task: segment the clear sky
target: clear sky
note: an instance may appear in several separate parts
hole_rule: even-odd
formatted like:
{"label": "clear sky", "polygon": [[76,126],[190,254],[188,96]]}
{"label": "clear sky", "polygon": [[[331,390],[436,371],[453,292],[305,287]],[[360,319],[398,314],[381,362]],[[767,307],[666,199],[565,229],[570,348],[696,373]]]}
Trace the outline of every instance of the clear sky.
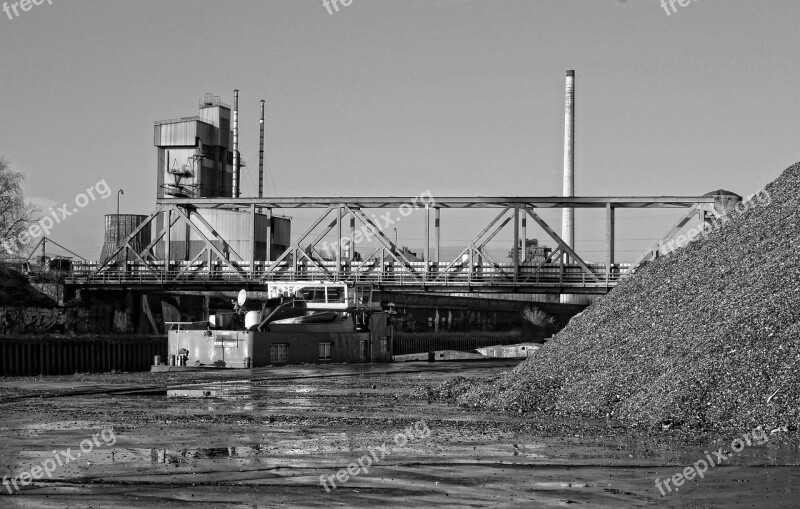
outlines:
{"label": "clear sky", "polygon": [[[576,195],[697,195],[721,188],[750,195],[800,158],[800,31],[800,3],[796,0],[696,0],[668,15],[656,0],[356,0],[330,15],[322,0],[46,0],[15,17],[0,12],[0,154],[26,175],[26,196],[45,206],[73,201],[75,196],[104,178],[113,192],[123,187],[122,212],[147,214],[154,208],[156,151],[153,145],[153,120],[196,115],[198,99],[210,91],[232,104],[233,88],[241,89],[242,155],[247,164],[242,195],[256,193],[259,99],[267,99],[267,154],[271,175],[266,192],[271,195],[416,195],[428,189],[435,195],[558,195],[561,191],[565,70],[577,72]],[[85,256],[97,259],[102,245],[103,214],[115,212],[115,196],[93,202],[55,228],[51,237]],[[652,219],[641,212],[620,216],[617,234],[620,259],[632,258],[675,218],[675,211],[659,210]],[[602,258],[602,215],[578,212],[577,247],[589,257]],[[483,225],[476,214],[449,215],[443,214],[445,245],[465,244]],[[400,227],[401,242],[419,248],[422,228],[414,216]]]}

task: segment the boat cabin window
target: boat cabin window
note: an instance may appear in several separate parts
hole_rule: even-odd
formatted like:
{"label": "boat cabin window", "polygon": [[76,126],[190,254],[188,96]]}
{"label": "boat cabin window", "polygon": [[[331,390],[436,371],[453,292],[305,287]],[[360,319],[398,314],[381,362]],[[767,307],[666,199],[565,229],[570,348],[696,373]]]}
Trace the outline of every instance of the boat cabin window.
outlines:
{"label": "boat cabin window", "polygon": [[342,287],[331,287],[327,286],[311,287],[305,287],[298,290],[295,295],[300,298],[308,302],[317,303],[341,303],[345,302],[345,296]]}
{"label": "boat cabin window", "polygon": [[274,364],[279,363],[289,363],[289,344],[274,344],[270,346],[270,363]]}
{"label": "boat cabin window", "polygon": [[351,307],[357,307],[352,294],[345,283],[293,282],[295,283],[268,283],[268,298],[282,298],[305,302],[309,309],[345,310]]}

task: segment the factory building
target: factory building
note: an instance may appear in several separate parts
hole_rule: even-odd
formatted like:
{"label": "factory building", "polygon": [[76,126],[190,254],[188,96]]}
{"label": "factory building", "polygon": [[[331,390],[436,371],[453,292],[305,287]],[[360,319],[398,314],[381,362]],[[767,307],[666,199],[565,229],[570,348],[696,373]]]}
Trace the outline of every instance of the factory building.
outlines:
{"label": "factory building", "polygon": [[157,198],[207,198],[232,196],[233,178],[233,152],[231,148],[231,107],[221,102],[219,97],[207,94],[200,102],[200,115],[156,122],[154,132],[154,143],[157,148],[158,161],[157,176]]}
{"label": "factory building", "polygon": [[[231,130],[232,111],[230,106],[220,101],[220,97],[207,94],[199,103],[200,115],[191,117],[155,122],[154,143],[157,149],[157,196],[161,198],[180,197],[201,198],[233,197],[236,153],[232,144],[235,135]],[[213,210],[201,210],[203,221],[193,217],[192,222],[217,248],[228,256],[232,251],[248,260],[250,255],[250,232],[255,227],[255,261],[264,261],[273,260],[290,246],[291,222],[289,218],[256,213],[254,226],[249,211]],[[194,259],[205,247],[205,240],[191,227],[179,223],[171,228],[170,258],[174,261],[186,261]],[[162,259],[167,255],[163,240],[156,248],[157,257]],[[163,216],[156,219],[157,231],[162,231],[165,220]],[[226,243],[214,239],[212,229],[225,239]],[[234,110],[234,119],[239,118]]]}
{"label": "factory building", "polygon": [[[237,171],[236,164],[243,166],[236,153],[234,135],[239,114],[217,96],[206,94],[199,102],[199,115],[155,122],[154,131],[154,142],[157,152],[156,175],[156,198],[217,198],[232,197],[239,188],[234,185]],[[287,217],[257,213],[253,219],[249,211],[203,209],[196,211],[202,218],[192,215],[192,222],[202,234],[185,223],[177,222],[170,228],[170,261],[189,261],[194,259],[205,249],[207,238],[229,259],[234,259],[236,254],[248,261],[251,255],[250,245],[251,233],[255,230],[255,261],[273,261],[290,246],[291,220]],[[124,214],[107,216],[103,260],[107,261],[119,241],[123,241],[146,217]],[[150,243],[151,235],[162,231],[166,220],[164,213],[155,219],[155,227],[142,230],[135,240],[143,246]],[[156,259],[164,260],[167,252],[164,237],[152,248]],[[123,252],[116,257],[121,264],[126,260],[127,253]],[[214,232],[226,242],[217,240]]]}

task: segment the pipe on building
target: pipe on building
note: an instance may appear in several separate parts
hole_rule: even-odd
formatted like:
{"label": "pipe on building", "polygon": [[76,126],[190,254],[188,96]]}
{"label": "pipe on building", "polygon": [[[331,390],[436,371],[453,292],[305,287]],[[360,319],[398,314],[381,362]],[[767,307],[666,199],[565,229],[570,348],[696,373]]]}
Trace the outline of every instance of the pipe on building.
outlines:
{"label": "pipe on building", "polygon": [[233,171],[232,194],[234,198],[240,197],[240,165],[239,142],[239,109],[238,105],[239,91],[237,88],[234,92],[233,127]]}

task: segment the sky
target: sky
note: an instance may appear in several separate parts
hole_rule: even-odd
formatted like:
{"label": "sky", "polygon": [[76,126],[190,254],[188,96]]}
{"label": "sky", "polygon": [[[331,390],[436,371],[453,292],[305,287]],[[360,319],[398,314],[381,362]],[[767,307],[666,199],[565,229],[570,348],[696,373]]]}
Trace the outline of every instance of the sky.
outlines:
{"label": "sky", "polygon": [[[565,70],[576,69],[576,196],[700,195],[720,188],[751,195],[800,159],[800,102],[797,98],[800,75],[800,3],[795,0],[693,0],[673,11],[654,0],[358,0],[329,13],[322,0],[46,0],[26,11],[0,13],[0,154],[26,175],[25,196],[49,211],[103,181],[111,192],[92,200],[52,229],[51,238],[89,259],[97,259],[102,248],[104,214],[115,213],[117,190],[122,188],[121,212],[147,214],[155,208],[156,150],[153,144],[153,121],[198,114],[198,99],[210,91],[232,104],[234,88],[240,89],[241,150],[244,161],[243,197],[256,194],[259,100],[267,99],[266,150],[269,172],[265,193],[270,196],[415,196],[428,190],[434,196],[550,196],[562,193]],[[630,260],[662,234],[679,212],[664,210],[618,212],[617,237],[618,261]],[[442,213],[444,252],[453,256],[486,224],[492,212]],[[586,259],[602,258],[605,220],[600,212],[577,212],[576,248]],[[418,250],[422,241],[422,214],[414,214],[398,226],[400,243]],[[306,212],[289,212],[295,219],[294,234],[305,229]],[[558,230],[558,211],[544,211],[543,215]],[[499,251],[512,237],[505,231],[497,237]]]}

